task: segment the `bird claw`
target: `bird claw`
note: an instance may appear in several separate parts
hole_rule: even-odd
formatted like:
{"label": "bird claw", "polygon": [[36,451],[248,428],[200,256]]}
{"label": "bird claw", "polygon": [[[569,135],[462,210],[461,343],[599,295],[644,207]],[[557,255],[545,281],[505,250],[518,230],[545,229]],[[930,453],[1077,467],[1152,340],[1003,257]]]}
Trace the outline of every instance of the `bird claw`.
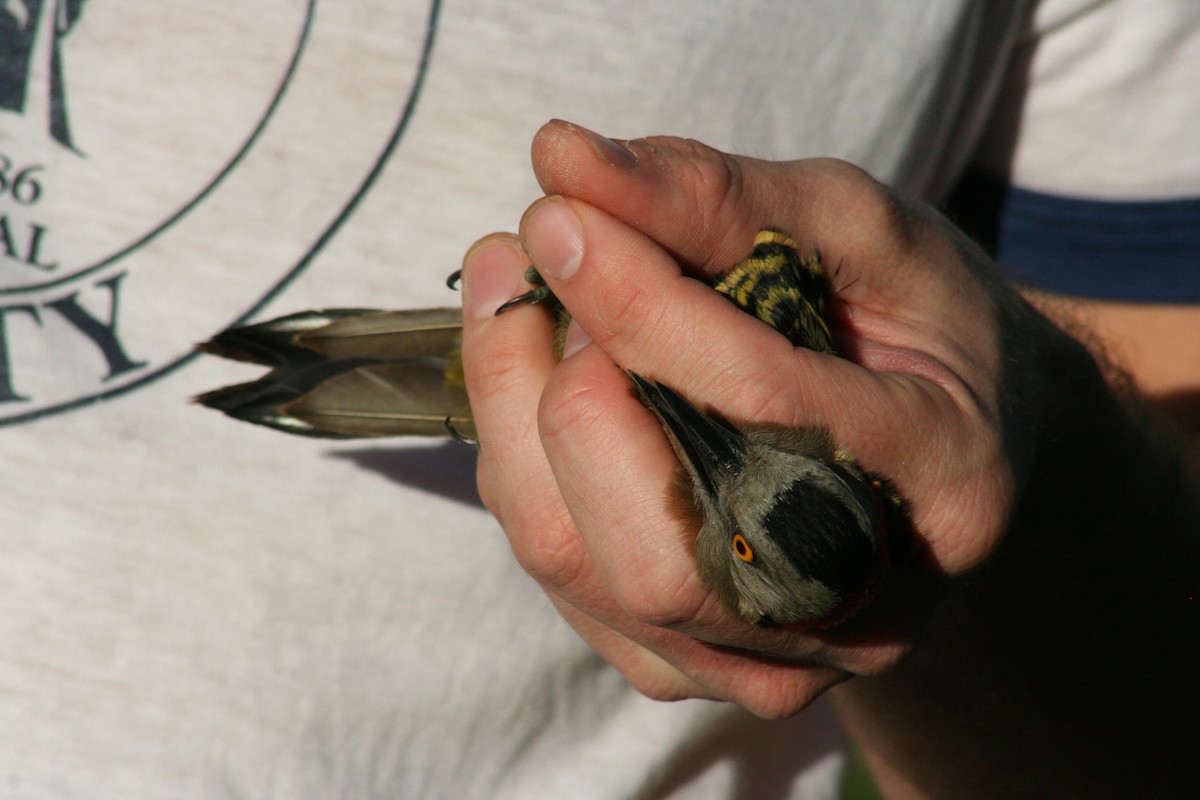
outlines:
{"label": "bird claw", "polygon": [[479,450],[480,444],[478,439],[463,434],[454,424],[451,416],[447,416],[444,421],[444,426],[447,433],[452,439],[462,444],[470,446]]}
{"label": "bird claw", "polygon": [[552,294],[548,286],[541,285],[510,299],[497,308],[495,314],[498,315],[518,305],[531,305],[544,303]]}
{"label": "bird claw", "polygon": [[553,294],[540,275],[534,265],[530,265],[526,270],[523,277],[525,281],[535,287],[530,290],[514,297],[504,303],[494,313],[498,315],[516,306],[523,305],[533,305],[546,303],[554,298]]}
{"label": "bird claw", "polygon": [[[518,305],[532,305],[544,303],[552,297],[552,293],[541,278],[535,266],[530,265],[524,274],[525,281],[532,284],[534,288],[508,300],[495,311],[497,315]],[[455,271],[448,276],[445,282],[447,287],[453,290],[458,290],[462,279],[462,269]]]}

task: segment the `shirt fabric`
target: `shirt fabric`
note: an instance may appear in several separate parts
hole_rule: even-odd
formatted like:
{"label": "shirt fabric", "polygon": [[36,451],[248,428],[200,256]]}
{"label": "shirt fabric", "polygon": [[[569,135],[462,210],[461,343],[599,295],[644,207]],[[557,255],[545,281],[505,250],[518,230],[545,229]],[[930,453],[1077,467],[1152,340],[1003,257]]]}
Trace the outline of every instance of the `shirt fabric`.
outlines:
{"label": "shirt fabric", "polygon": [[1011,64],[975,161],[977,169],[958,187],[954,206],[966,209],[1000,264],[1017,280],[1045,291],[1106,300],[1175,303],[1200,303],[1200,93],[1194,89],[1200,70],[1200,4],[1185,0],[1129,0],[1125,2],[1058,0],[1039,4],[1013,48]]}

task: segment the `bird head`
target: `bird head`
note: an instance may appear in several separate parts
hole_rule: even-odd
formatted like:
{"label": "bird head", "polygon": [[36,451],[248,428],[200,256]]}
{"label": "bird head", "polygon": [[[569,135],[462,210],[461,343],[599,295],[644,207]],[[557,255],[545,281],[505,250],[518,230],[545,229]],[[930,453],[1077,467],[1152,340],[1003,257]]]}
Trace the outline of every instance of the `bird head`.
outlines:
{"label": "bird head", "polygon": [[733,425],[714,414],[702,412],[670,388],[630,373],[644,403],[659,417],[683,467],[686,482],[702,521],[694,546],[700,577],[725,607],[754,624],[825,628],[860,610],[877,591],[886,565],[885,528],[880,502],[872,483],[852,462],[841,458],[823,429]]}

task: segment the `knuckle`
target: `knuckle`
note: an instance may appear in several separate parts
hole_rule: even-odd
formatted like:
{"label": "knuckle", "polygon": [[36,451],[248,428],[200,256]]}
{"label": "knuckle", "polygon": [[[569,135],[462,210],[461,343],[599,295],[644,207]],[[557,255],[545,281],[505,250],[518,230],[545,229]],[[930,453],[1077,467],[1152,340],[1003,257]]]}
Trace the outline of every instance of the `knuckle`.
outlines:
{"label": "knuckle", "polygon": [[539,402],[538,417],[539,431],[543,440],[549,444],[566,436],[586,434],[604,412],[603,399],[597,387],[589,383],[574,381],[568,384],[554,375],[546,387]]}
{"label": "knuckle", "polygon": [[687,699],[711,696],[700,692],[689,682],[661,674],[642,675],[642,674],[623,673],[635,690],[648,699],[660,702],[676,702]]}
{"label": "knuckle", "polygon": [[795,704],[773,696],[765,696],[746,701],[740,703],[746,710],[758,717],[768,720],[777,721],[786,719],[800,712],[807,703]]}
{"label": "knuckle", "polygon": [[660,305],[641,282],[634,278],[627,278],[622,280],[615,286],[613,291],[606,292],[597,302],[603,302],[602,317],[608,330],[613,333],[629,331],[638,332],[648,322],[647,317],[651,315]]}
{"label": "knuckle", "polygon": [[521,568],[543,586],[559,589],[572,585],[580,579],[586,562],[586,551],[564,508],[558,518],[531,520],[518,512],[500,521],[509,539],[514,556]]}
{"label": "knuckle", "polygon": [[576,533],[569,514],[560,503],[543,503],[537,498],[518,497],[499,518],[518,564],[541,584],[562,587],[575,581],[582,568],[583,546]]}
{"label": "knuckle", "polygon": [[500,484],[497,479],[496,472],[491,465],[491,461],[486,452],[481,452],[476,465],[476,488],[482,502],[489,512],[499,520],[499,510],[501,497]]}
{"label": "knuckle", "polygon": [[880,186],[874,193],[870,207],[871,219],[887,241],[892,241],[901,252],[907,253],[916,249],[922,237],[924,217],[916,204],[900,196],[893,191]]}
{"label": "knuckle", "polygon": [[888,673],[901,663],[911,651],[912,643],[901,643],[889,646],[878,646],[871,648],[871,652],[866,653],[846,665],[847,669],[860,676],[878,676]]}
{"label": "knuckle", "polygon": [[640,564],[636,575],[631,572],[621,575],[610,581],[610,588],[617,602],[628,615],[643,624],[654,628],[680,629],[694,620],[703,604],[705,593],[698,590],[691,579],[690,573],[681,573],[668,567],[648,571]]}
{"label": "knuckle", "polygon": [[652,651],[639,647],[636,653],[612,660],[614,665],[636,691],[649,699],[662,702],[673,702],[693,698],[719,699],[716,695]]}
{"label": "knuckle", "polygon": [[689,184],[704,197],[722,197],[738,193],[741,188],[741,171],[739,163],[735,158],[714,149],[689,141],[689,149],[681,165]]}
{"label": "knuckle", "polygon": [[747,187],[741,160],[695,140],[675,137],[652,137],[643,141],[650,151],[658,156],[661,167],[675,180],[682,191],[686,205],[698,212],[691,223],[690,238],[698,241],[707,239],[713,229],[721,229],[718,222],[729,217],[729,212],[739,210]]}
{"label": "knuckle", "polygon": [[[730,160],[724,153],[697,140],[673,136],[651,136],[638,141],[655,156],[663,167],[677,177],[699,177],[720,178],[727,173],[726,169]],[[692,170],[699,170],[689,176],[683,173]]]}
{"label": "knuckle", "polygon": [[476,482],[482,502],[502,526],[517,564],[541,585],[551,587],[563,587],[574,583],[582,574],[586,560],[586,552],[567,510],[553,488],[541,490],[527,483],[515,483],[507,478],[514,472],[495,462],[486,446],[481,453],[476,473]]}
{"label": "knuckle", "polygon": [[691,194],[690,199],[693,207],[700,210],[701,214],[696,224],[701,232],[720,228],[723,220],[736,219],[743,213],[746,206],[747,184],[741,162],[732,156],[706,147],[704,151],[686,162],[686,186]]}
{"label": "knuckle", "polygon": [[914,249],[921,238],[925,219],[921,205],[880,182],[853,164],[835,159],[822,159],[820,165],[827,177],[839,184],[847,205],[846,212],[875,234],[874,239],[893,251],[908,252]]}
{"label": "knuckle", "polygon": [[669,341],[671,314],[669,303],[664,303],[661,297],[656,298],[643,286],[631,286],[608,310],[611,335],[621,337],[626,360],[639,361],[646,355],[661,351],[664,341]]}
{"label": "knuckle", "polygon": [[553,537],[525,537],[523,546],[513,548],[515,558],[523,570],[542,586],[560,591],[578,582],[583,572],[582,548],[578,547],[576,542],[569,542],[563,537]]}
{"label": "knuckle", "polygon": [[758,717],[770,720],[782,720],[795,715],[805,708],[830,685],[844,679],[840,676],[834,678],[831,670],[819,668],[821,675],[814,674],[811,667],[786,667],[762,665],[761,674],[748,676],[738,695],[730,698]]}
{"label": "knuckle", "polygon": [[875,677],[888,673],[901,663],[913,649],[915,641],[915,634],[898,633],[895,641],[859,643],[855,644],[837,643],[830,641],[823,642],[819,650],[805,657],[812,662],[823,664],[832,669],[840,671],[845,676]]}

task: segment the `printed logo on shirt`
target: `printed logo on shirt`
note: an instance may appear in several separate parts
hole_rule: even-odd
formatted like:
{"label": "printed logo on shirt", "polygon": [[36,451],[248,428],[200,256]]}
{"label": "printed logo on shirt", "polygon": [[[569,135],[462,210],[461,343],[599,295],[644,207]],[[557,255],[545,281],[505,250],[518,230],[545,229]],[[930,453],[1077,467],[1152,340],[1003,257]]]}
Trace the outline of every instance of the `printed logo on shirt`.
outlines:
{"label": "printed logo on shirt", "polygon": [[192,344],[250,316],[306,265],[351,211],[401,137],[415,105],[436,24],[438,2],[278,0],[225,4],[188,0],[167,4],[151,0],[94,3],[83,0],[0,0],[0,425],[21,422],[119,396],[163,376],[190,359]]}

